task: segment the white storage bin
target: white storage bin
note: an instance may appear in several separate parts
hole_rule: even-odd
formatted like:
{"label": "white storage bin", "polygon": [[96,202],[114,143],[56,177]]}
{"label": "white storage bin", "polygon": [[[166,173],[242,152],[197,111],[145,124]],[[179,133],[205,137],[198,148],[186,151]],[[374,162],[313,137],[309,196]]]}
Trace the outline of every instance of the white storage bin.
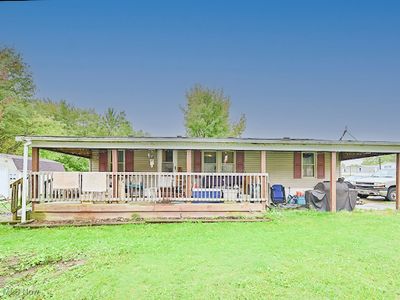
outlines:
{"label": "white storage bin", "polygon": [[236,189],[224,189],[222,190],[223,192],[223,199],[230,200],[238,200],[238,190]]}

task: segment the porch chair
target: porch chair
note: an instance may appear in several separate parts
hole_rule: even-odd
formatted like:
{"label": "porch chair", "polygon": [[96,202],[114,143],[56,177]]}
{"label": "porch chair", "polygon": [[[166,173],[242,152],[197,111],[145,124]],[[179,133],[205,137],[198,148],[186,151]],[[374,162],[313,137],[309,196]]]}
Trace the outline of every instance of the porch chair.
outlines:
{"label": "porch chair", "polygon": [[272,203],[276,204],[285,203],[286,201],[285,189],[283,185],[277,184],[271,186],[271,197]]}

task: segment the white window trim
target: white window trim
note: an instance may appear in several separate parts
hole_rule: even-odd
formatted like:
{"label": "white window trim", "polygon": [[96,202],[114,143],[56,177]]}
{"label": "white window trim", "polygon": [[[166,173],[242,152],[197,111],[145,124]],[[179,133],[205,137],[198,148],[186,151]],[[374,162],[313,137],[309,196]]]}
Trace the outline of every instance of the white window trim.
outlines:
{"label": "white window trim", "polygon": [[[308,151],[304,151],[306,152],[301,152],[301,172],[302,178],[316,178],[317,166],[317,154],[316,152]],[[313,165],[314,169],[313,176],[304,176],[304,172],[303,171],[304,169],[303,154],[313,154],[314,156],[314,161]]]}
{"label": "white window trim", "polygon": [[222,168],[223,162],[222,153],[225,152],[233,152],[233,172],[231,173],[235,173],[236,171],[236,151],[228,150],[222,150],[224,151],[220,151],[220,160],[221,158],[220,163],[221,163],[220,166],[220,172],[222,172]]}
{"label": "white window trim", "polygon": [[[167,150],[171,150],[169,149],[159,149],[157,152],[157,170],[158,172],[162,172],[163,156],[163,151]],[[173,150],[173,172],[177,172],[178,160],[178,150]]]}
{"label": "white window trim", "polygon": [[202,150],[201,153],[201,169],[203,173],[204,171],[204,154],[207,152],[212,152],[216,153],[216,172],[218,172],[218,151],[214,150]]}
{"label": "white window trim", "polygon": [[201,169],[203,173],[204,171],[204,153],[207,152],[215,152],[216,154],[216,173],[221,173],[222,171],[222,153],[225,152],[233,152],[234,156],[234,160],[233,163],[234,167],[234,171],[231,173],[235,173],[236,171],[236,151],[232,150],[221,150],[223,151],[217,150],[202,150],[201,153]]}

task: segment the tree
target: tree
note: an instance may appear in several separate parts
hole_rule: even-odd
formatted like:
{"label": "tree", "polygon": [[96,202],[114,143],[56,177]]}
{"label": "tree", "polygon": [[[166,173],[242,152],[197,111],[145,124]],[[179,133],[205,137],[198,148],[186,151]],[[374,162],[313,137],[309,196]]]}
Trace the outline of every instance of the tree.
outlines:
{"label": "tree", "polygon": [[45,113],[35,107],[36,101],[15,100],[12,104],[5,105],[3,113],[3,117],[0,121],[0,152],[5,153],[22,154],[22,144],[15,141],[15,136],[20,135],[66,135],[65,125],[61,122],[54,120],[53,116]]}
{"label": "tree", "polygon": [[33,82],[32,75],[27,64],[23,60],[22,56],[13,49],[5,47],[6,48],[0,48],[0,102],[7,100],[18,98],[23,99],[28,99],[33,96],[35,88]]}
{"label": "tree", "polygon": [[40,153],[40,157],[43,158],[53,160],[62,163],[67,171],[88,171],[89,169],[89,163],[88,159],[71,155],[63,154],[51,151],[45,150],[41,150]]}
{"label": "tree", "polygon": [[377,165],[387,163],[394,163],[396,160],[396,156],[393,154],[389,155],[384,155],[372,157],[366,158],[363,160],[362,165]]}
{"label": "tree", "polygon": [[230,123],[230,98],[224,94],[222,90],[215,90],[206,88],[200,85],[196,85],[186,93],[186,98],[187,100],[186,107],[182,108],[184,114],[185,126],[187,135],[193,137],[239,137],[244,132],[246,125],[246,119],[243,113],[237,123]]}
{"label": "tree", "polygon": [[112,108],[108,108],[104,115],[102,117],[102,123],[104,131],[104,135],[109,136],[115,136],[132,135],[133,131],[131,123],[127,120],[125,112],[117,112]]}
{"label": "tree", "polygon": [[[46,135],[63,136],[67,135],[86,136],[134,135],[140,136],[145,134],[140,131],[134,131],[131,122],[127,120],[125,112],[118,112],[113,109],[108,109],[104,115],[98,113],[93,109],[82,109],[74,106],[65,101],[37,100],[33,98],[35,87],[28,65],[23,61],[22,56],[10,48],[0,48],[0,153],[22,154],[22,144],[15,141],[15,135]],[[83,171],[88,169],[88,159],[42,150],[40,156],[62,162],[67,170]]]}

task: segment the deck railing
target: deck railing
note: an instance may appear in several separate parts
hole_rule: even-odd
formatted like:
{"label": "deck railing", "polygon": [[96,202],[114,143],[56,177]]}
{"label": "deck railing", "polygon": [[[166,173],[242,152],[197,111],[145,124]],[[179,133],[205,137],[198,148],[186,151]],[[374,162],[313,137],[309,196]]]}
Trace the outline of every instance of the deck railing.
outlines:
{"label": "deck railing", "polygon": [[21,209],[22,205],[22,200],[23,182],[23,178],[19,178],[21,179],[16,180],[10,184],[11,194],[11,212],[13,216],[13,220],[17,219],[18,210]]}
{"label": "deck railing", "polygon": [[106,172],[32,172],[29,177],[29,199],[33,202],[112,202],[116,201],[131,202],[257,202],[268,201],[268,174],[262,173],[189,173],[181,172],[177,173],[157,172],[120,172],[116,173]]}

